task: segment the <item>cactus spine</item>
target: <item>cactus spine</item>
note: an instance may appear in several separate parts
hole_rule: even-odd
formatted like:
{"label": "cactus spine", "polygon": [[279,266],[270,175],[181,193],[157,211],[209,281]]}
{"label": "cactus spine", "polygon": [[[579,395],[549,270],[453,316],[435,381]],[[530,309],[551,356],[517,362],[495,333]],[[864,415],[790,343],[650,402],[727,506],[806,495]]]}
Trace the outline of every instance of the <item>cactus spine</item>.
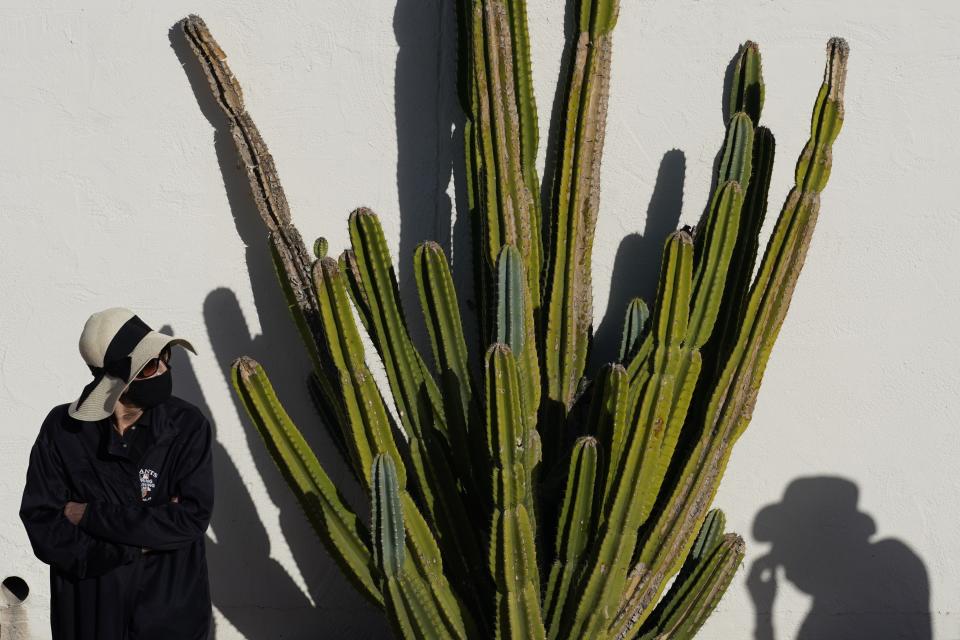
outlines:
{"label": "cactus spine", "polygon": [[[766,212],[775,146],[773,134],[759,123],[765,96],[759,48],[750,40],[742,46],[734,68],[726,129],[713,191],[700,224],[668,235],[655,301],[632,300],[627,307],[618,360],[593,373],[585,367],[593,329],[591,255],[597,216],[613,35],[619,12],[618,0],[580,0],[559,101],[555,167],[546,178],[544,206],[535,163],[538,135],[524,0],[459,0],[459,95],[465,113],[466,199],[474,230],[483,377],[474,376],[449,262],[436,243],[421,243],[412,258],[416,285],[433,352],[429,365],[411,341],[387,242],[376,214],[362,206],[349,215],[350,246],[334,260],[323,237],[314,241],[311,256],[293,224],[273,160],[243,102],[242,93],[223,53],[199,16],[189,16],[181,25],[228,121],[264,225],[281,290],[314,365],[309,384],[325,424],[372,503],[369,530],[347,505],[284,410],[261,365],[244,355],[232,362],[232,385],[316,530],[349,579],[369,600],[383,607],[397,635],[406,638],[692,638],[712,611],[744,556],[743,539],[725,531],[723,512],[710,507],[733,446],[749,422],[767,361],[786,314],[812,235],[842,120],[848,47],[840,37],[829,40],[823,83],[814,106],[810,137],[796,165],[795,178],[754,278],[760,231]],[[371,373],[354,311],[384,366],[398,424]]]}

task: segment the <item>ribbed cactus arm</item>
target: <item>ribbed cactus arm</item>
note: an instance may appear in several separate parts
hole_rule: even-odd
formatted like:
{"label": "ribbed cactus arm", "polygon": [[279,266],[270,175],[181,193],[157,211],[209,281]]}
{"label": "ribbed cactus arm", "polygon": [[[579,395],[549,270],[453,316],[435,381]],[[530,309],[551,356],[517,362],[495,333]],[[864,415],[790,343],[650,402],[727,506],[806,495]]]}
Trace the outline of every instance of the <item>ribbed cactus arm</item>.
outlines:
{"label": "ribbed cactus arm", "polygon": [[709,372],[711,384],[718,377],[726,357],[734,346],[748,299],[748,295],[759,246],[759,235],[766,215],[768,194],[772,175],[775,146],[774,136],[767,128],[761,126],[756,129],[754,139],[752,173],[741,210],[740,223],[736,244],[728,271],[723,297],[712,336],[704,351],[704,362],[710,362]]}
{"label": "ribbed cactus arm", "polygon": [[[443,608],[435,597],[435,588],[439,585],[429,583],[417,569],[413,560],[407,552],[404,490],[398,479],[393,459],[387,455],[380,454],[376,457],[371,471],[372,483],[371,527],[374,538],[374,555],[377,567],[381,574],[387,614],[397,634],[407,640],[418,640],[422,638],[455,639],[467,639],[467,633],[458,608]],[[443,589],[451,602],[456,601],[444,582]]]}
{"label": "ribbed cactus arm", "polygon": [[506,640],[517,638],[543,639],[545,634],[540,608],[539,575],[533,531],[525,503],[528,475],[525,467],[527,442],[526,421],[523,417],[516,361],[509,347],[498,342],[487,351],[486,362],[487,443],[493,466],[492,482],[493,508],[488,556],[490,571],[495,583],[496,637]]}
{"label": "ribbed cactus arm", "polygon": [[759,123],[765,96],[765,87],[762,74],[762,62],[758,46],[755,42],[748,40],[742,46],[733,70],[733,79],[729,96],[728,113],[733,114],[739,111],[745,112],[751,119],[755,127]]}
{"label": "ribbed cactus arm", "polygon": [[[644,428],[659,432],[658,448],[653,452],[645,470],[644,489],[636,498],[643,501],[641,516],[644,522],[653,506],[652,500],[659,492],[673,456],[701,369],[701,358],[696,341],[691,336],[697,336],[705,317],[709,320],[711,309],[715,314],[719,292],[713,291],[705,295],[696,277],[688,272],[671,273],[669,260],[665,265],[666,275],[662,278],[655,312],[652,336],[654,346],[649,364],[648,379],[655,381],[663,376],[669,376],[672,394],[664,423],[657,424],[660,416],[643,413],[649,394],[658,394],[666,391],[649,382],[643,389],[633,390],[632,396],[636,397],[640,420],[648,420]],[[715,200],[716,217],[721,219],[737,215],[739,202],[736,183],[729,183],[719,191]],[[705,272],[709,274],[726,268],[722,247],[717,247],[725,238],[716,236],[707,245],[709,254],[702,258],[701,264],[706,266]],[[675,268],[690,269],[692,260],[673,261]],[[690,237],[684,229],[674,234],[686,243]]]}
{"label": "ribbed cactus arm", "polygon": [[692,251],[693,241],[690,235],[684,228],[673,233],[667,240],[658,288],[657,303],[655,308],[653,324],[653,336],[656,345],[680,346],[687,333],[690,309],[692,268]]}
{"label": "ribbed cactus arm", "polygon": [[832,38],[827,45],[828,59],[820,92],[814,107],[810,138],[798,163],[797,183],[788,196],[776,224],[750,292],[749,300],[735,347],[711,396],[700,431],[702,435],[684,465],[680,481],[673,489],[642,547],[638,563],[617,622],[617,637],[633,637],[637,624],[645,618],[667,580],[677,569],[683,553],[688,549],[718,486],[735,440],[749,422],[769,353],[786,314],[814,229],[819,209],[819,190],[823,188],[831,153],[831,144],[841,127],[843,114],[843,88],[849,49],[844,39]]}
{"label": "ribbed cactus arm", "polygon": [[466,147],[472,214],[479,217],[481,283],[485,290],[481,292],[481,300],[492,301],[494,268],[503,244],[514,244],[519,248],[527,268],[528,284],[536,311],[540,305],[540,276],[542,260],[538,180],[535,164],[538,132],[530,69],[529,41],[526,26],[526,9],[524,0],[460,0],[460,33],[465,42],[469,42],[469,69],[461,64],[461,72],[469,73],[469,92],[470,100],[463,106],[468,118],[470,138]]}
{"label": "ribbed cactus arm", "polygon": [[462,411],[466,416],[473,395],[472,391],[473,385],[469,372],[468,353],[463,331],[457,297],[450,268],[443,250],[437,243],[430,241],[419,245],[414,254],[414,267],[418,291],[433,349],[435,367],[438,372],[451,371],[461,381]]}
{"label": "ribbed cactus arm", "polygon": [[[425,364],[410,340],[401,304],[395,272],[382,228],[376,215],[367,208],[358,208],[351,213],[349,219],[350,238],[359,274],[359,283],[370,310],[371,338],[382,358],[403,426],[409,436],[422,437],[429,425],[446,436],[444,415],[435,382],[426,370]],[[423,402],[420,397],[425,391],[429,402]]]}
{"label": "ribbed cactus arm", "polygon": [[828,59],[824,74],[824,80],[820,89],[811,119],[811,133],[798,161],[795,172],[795,184],[798,191],[805,194],[818,194],[825,188],[832,168],[832,146],[842,126],[844,115],[844,93],[849,47],[844,39],[835,37],[828,42]]}
{"label": "ribbed cactus arm", "polygon": [[516,360],[508,345],[496,342],[487,352],[485,385],[486,397],[486,432],[488,453],[493,464],[492,491],[495,508],[509,509],[521,504],[528,488],[526,484],[524,471],[527,423],[524,419],[520,397],[520,386]]}
{"label": "ribbed cactus arm", "polygon": [[581,560],[593,536],[594,513],[598,503],[597,486],[599,467],[599,446],[595,437],[587,436],[577,441],[572,452],[559,522],[555,546],[556,559],[551,568],[543,608],[549,639],[559,638],[563,608],[581,568]]}
{"label": "ribbed cactus arm", "polygon": [[664,254],[653,328],[658,346],[652,358],[652,373],[644,390],[636,418],[627,432],[617,468],[611,468],[607,476],[618,480],[610,490],[600,518],[604,522],[582,580],[580,598],[569,600],[564,616],[561,637],[604,638],[609,620],[618,606],[639,529],[653,505],[657,490],[655,481],[668,417],[673,398],[680,344],[686,331],[691,289],[693,243],[689,234],[681,229],[669,237]]}
{"label": "ribbed cactus arm", "polygon": [[496,340],[509,346],[516,359],[520,383],[521,403],[528,428],[535,428],[541,393],[540,368],[534,329],[533,304],[527,287],[525,269],[519,250],[512,245],[504,245],[498,260],[497,301]]}
{"label": "ribbed cactus arm", "polygon": [[[748,40],[742,45],[733,71],[730,92],[729,112],[749,121],[740,123],[743,129],[752,128],[752,150],[744,148],[751,153],[749,179],[730,175],[729,163],[723,162],[718,173],[718,179],[736,179],[745,191],[736,241],[723,288],[723,295],[717,315],[716,326],[704,348],[705,378],[701,387],[710,388],[719,376],[723,361],[735,342],[753,271],[758,247],[758,238],[765,217],[768,191],[772,174],[774,151],[774,137],[767,128],[758,126],[763,106],[765,92],[760,52],[756,43]],[[728,126],[728,139],[733,128]]]}
{"label": "ribbed cactus arm", "polygon": [[626,310],[618,361],[623,364],[631,362],[640,349],[648,329],[649,310],[645,302],[639,298],[635,298],[630,301]]}
{"label": "ribbed cactus arm", "polygon": [[752,169],[752,152],[754,128],[754,124],[750,117],[744,112],[738,112],[732,115],[728,123],[717,176],[717,182],[718,188],[728,181],[737,181],[742,187],[748,183]]}
{"label": "ribbed cactus arm", "polygon": [[435,366],[441,386],[453,458],[466,494],[472,498],[478,498],[479,472],[486,467],[482,450],[476,451],[483,446],[482,425],[470,368],[457,297],[449,265],[441,247],[436,242],[426,242],[419,245],[414,254],[414,270],[420,300],[431,341]]}
{"label": "ribbed cactus arm", "polygon": [[714,609],[729,585],[744,557],[745,543],[739,535],[730,533],[724,535],[714,542],[702,559],[692,562],[688,572],[676,581],[667,596],[661,602],[639,635],[639,640],[657,640],[663,638],[678,640],[692,640]]}
{"label": "ribbed cactus arm", "polygon": [[714,197],[703,239],[700,245],[700,254],[692,280],[689,306],[678,313],[689,313],[682,335],[669,336],[668,341],[655,330],[653,358],[655,364],[663,345],[675,345],[665,353],[670,360],[670,369],[675,377],[674,392],[656,464],[657,470],[650,478],[653,492],[658,492],[672,459],[684,425],[702,367],[702,357],[699,350],[711,335],[720,306],[728,268],[736,241],[743,198],[739,182],[729,181],[719,187]]}
{"label": "ribbed cactus arm", "polygon": [[[347,423],[341,426],[352,460],[365,484],[369,488],[371,465],[376,454],[386,452],[400,460],[387,412],[379,390],[365,361],[363,345],[353,317],[342,277],[336,261],[325,256],[314,263],[312,273],[327,350],[332,364],[339,376],[339,389]],[[405,482],[406,469],[401,465],[397,471]]]}
{"label": "ribbed cactus arm", "polygon": [[417,494],[423,501],[426,517],[438,530],[438,537],[446,542],[452,582],[459,593],[468,595],[473,577],[483,566],[482,544],[466,510],[452,457],[440,392],[421,357],[412,344],[401,309],[397,283],[383,232],[376,215],[368,209],[360,208],[350,214],[349,229],[361,287],[370,311],[371,337],[382,358],[400,417],[409,438],[411,466],[417,483]]}
{"label": "ribbed cactus arm", "polygon": [[[740,182],[731,180],[724,183],[718,188],[714,196],[705,228],[697,233],[696,271],[694,277],[694,288],[689,331],[686,337],[686,344],[698,349],[705,344],[712,334],[720,306],[729,266],[737,240],[744,191]],[[753,153],[750,146],[747,153]],[[752,142],[752,131],[749,136]]]}
{"label": "ribbed cactus arm", "polygon": [[[740,112],[731,119],[720,169],[720,178],[734,178],[721,183],[712,199],[704,229],[697,233],[694,252],[695,269],[692,278],[689,306],[680,312],[690,314],[680,336],[669,336],[676,349],[669,352],[675,377],[674,394],[665,427],[655,474],[651,476],[652,490],[658,492],[672,458],[698,382],[702,366],[702,357],[699,350],[711,336],[720,307],[729,266],[736,243],[744,194],[739,181],[749,179],[753,132],[749,118]],[[659,332],[654,332],[654,360],[660,350],[660,344],[666,344]]]}
{"label": "ribbed cactus arm", "polygon": [[540,182],[536,166],[536,161],[539,143],[539,129],[535,95],[533,89],[529,34],[527,24],[526,0],[506,0],[511,24],[511,42],[513,46],[514,74],[520,135],[521,162],[524,179],[533,199],[531,222],[531,228],[536,230],[536,247],[531,248],[537,252],[526,262],[528,266],[537,270],[532,276],[537,282],[537,288],[532,290],[534,309],[538,313],[540,305],[540,293],[539,284],[541,275],[543,255],[541,232]]}
{"label": "ribbed cactus arm", "polygon": [[620,480],[620,466],[628,435],[628,429],[632,429],[634,425],[629,419],[631,405],[630,382],[626,370],[620,365],[612,365],[604,378],[600,396],[594,400],[599,400],[596,434],[603,454],[600,462],[599,477],[603,482],[603,488],[594,525],[595,532],[601,530],[605,524],[607,511],[611,498]]}
{"label": "ribbed cactus arm", "polygon": [[584,0],[580,6],[579,32],[576,38],[565,91],[556,169],[551,181],[553,190],[549,218],[551,231],[549,261],[546,284],[544,349],[547,397],[565,410],[569,410],[585,367],[593,319],[592,294],[592,251],[599,204],[601,160],[604,142],[612,47],[612,37],[619,5],[618,0]]}
{"label": "ribbed cactus arm", "polygon": [[448,450],[446,438],[433,436],[434,432],[447,436],[437,392],[427,395],[428,402],[422,402],[425,389],[431,387],[425,365],[410,340],[403,316],[396,279],[385,238],[376,215],[368,209],[360,208],[351,213],[349,223],[353,252],[345,258],[353,273],[354,286],[360,292],[355,297],[366,305],[371,339],[382,359],[401,423],[409,440],[412,461],[419,489],[423,492],[430,518],[436,517],[435,492],[454,490],[452,478],[447,468],[447,487],[433,483],[432,462],[445,467],[444,456],[437,455],[435,460],[430,453],[431,449]]}
{"label": "ribbed cactus arm", "polygon": [[263,367],[251,358],[243,355],[231,364],[231,382],[247,413],[265,442],[273,460],[284,476],[311,523],[331,555],[358,590],[372,601],[382,605],[384,601],[378,582],[379,578],[371,554],[369,533],[329,478],[300,432],[280,403]]}
{"label": "ribbed cactus arm", "polygon": [[711,509],[707,514],[685,562],[684,566],[677,578],[686,576],[697,564],[706,559],[722,538],[726,524],[725,514],[719,509]]}
{"label": "ribbed cactus arm", "polygon": [[[774,140],[769,130],[758,126],[765,94],[760,53],[757,44],[748,40],[742,45],[733,71],[728,109],[732,116],[729,124],[721,164],[718,171],[718,181],[737,180],[744,192],[744,202],[742,206],[738,231],[725,281],[722,285],[723,295],[714,330],[704,350],[704,360],[707,364],[707,384],[715,383],[717,362],[729,349],[739,322],[740,309],[744,302],[752,273],[758,245],[758,237],[765,215],[767,196],[772,170]],[[739,155],[733,152],[735,146],[731,143],[739,137],[743,142]]]}
{"label": "ribbed cactus arm", "polygon": [[535,471],[541,457],[540,438],[537,428],[537,416],[540,403],[541,387],[539,360],[536,345],[532,302],[526,285],[527,281],[522,257],[515,245],[503,245],[497,266],[497,302],[495,335],[497,341],[509,346],[515,357],[519,384],[520,401],[524,419],[525,455],[524,466],[527,488],[523,499],[532,528],[536,533],[537,508],[534,483]]}
{"label": "ribbed cactus arm", "polygon": [[377,454],[371,469],[373,502],[371,510],[372,524],[371,528],[374,538],[374,554],[376,565],[387,579],[394,578],[401,572],[406,558],[404,526],[400,496],[401,487],[393,460],[388,456]]}

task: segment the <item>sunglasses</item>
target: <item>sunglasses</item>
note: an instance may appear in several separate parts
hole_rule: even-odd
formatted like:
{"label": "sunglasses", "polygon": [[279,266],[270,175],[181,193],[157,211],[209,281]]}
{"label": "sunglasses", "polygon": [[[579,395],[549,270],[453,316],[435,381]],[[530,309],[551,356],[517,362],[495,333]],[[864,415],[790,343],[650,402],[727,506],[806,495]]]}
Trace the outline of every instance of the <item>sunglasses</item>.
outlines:
{"label": "sunglasses", "polygon": [[134,379],[145,379],[156,375],[160,368],[160,361],[162,360],[169,368],[170,351],[165,349],[165,350],[161,352],[159,357],[155,357],[148,362]]}

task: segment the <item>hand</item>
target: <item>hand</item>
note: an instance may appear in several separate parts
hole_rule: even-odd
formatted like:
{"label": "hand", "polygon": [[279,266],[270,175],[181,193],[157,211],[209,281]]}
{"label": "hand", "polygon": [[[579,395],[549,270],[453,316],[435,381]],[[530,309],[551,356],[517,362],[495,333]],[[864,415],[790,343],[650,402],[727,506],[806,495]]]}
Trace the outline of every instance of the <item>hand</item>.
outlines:
{"label": "hand", "polygon": [[179,497],[177,496],[172,496],[170,500],[175,503],[179,503]]}
{"label": "hand", "polygon": [[777,590],[777,564],[769,554],[754,561],[747,577],[747,586],[758,612],[769,613],[772,609]]}
{"label": "hand", "polygon": [[80,503],[69,501],[64,508],[64,514],[71,523],[77,526],[84,514],[86,507],[86,503]]}

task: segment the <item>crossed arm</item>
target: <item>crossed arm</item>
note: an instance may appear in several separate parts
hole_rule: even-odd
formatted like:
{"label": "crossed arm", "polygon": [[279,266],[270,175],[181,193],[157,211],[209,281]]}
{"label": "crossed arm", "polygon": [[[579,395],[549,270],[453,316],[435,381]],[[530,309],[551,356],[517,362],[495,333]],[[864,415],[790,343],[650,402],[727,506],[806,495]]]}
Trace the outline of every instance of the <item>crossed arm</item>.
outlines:
{"label": "crossed arm", "polygon": [[163,505],[117,504],[95,501],[86,504],[71,502],[61,460],[42,430],[32,450],[20,513],[36,556],[74,578],[94,577],[105,573],[116,567],[133,561],[144,549],[169,550],[185,546],[202,536],[208,525],[213,505],[213,478],[211,452],[212,430],[204,417],[203,424],[193,430],[184,444],[182,457],[173,471],[178,479],[173,488],[178,497]]}
{"label": "crossed arm", "polygon": [[[79,525],[86,511],[87,503],[68,501],[63,510],[64,516],[74,525]],[[179,496],[171,496],[171,502],[179,502]],[[147,547],[142,547],[141,552],[146,553],[152,550]]]}
{"label": "crossed arm", "polygon": [[88,502],[78,523],[79,528],[92,535],[111,542],[158,550],[171,550],[190,544],[203,535],[209,523],[213,507],[212,430],[205,417],[203,423],[193,430],[183,446],[183,455],[173,471],[177,479],[174,485],[174,491],[178,499],[159,505],[131,504],[116,504],[103,501]]}
{"label": "crossed arm", "polygon": [[99,576],[118,566],[133,561],[140,551],[136,546],[117,544],[95,538],[78,528],[64,516],[63,507],[69,496],[69,489],[63,473],[62,461],[42,430],[31,451],[24,491],[19,514],[24,525],[36,557],[72,578],[77,579]]}

